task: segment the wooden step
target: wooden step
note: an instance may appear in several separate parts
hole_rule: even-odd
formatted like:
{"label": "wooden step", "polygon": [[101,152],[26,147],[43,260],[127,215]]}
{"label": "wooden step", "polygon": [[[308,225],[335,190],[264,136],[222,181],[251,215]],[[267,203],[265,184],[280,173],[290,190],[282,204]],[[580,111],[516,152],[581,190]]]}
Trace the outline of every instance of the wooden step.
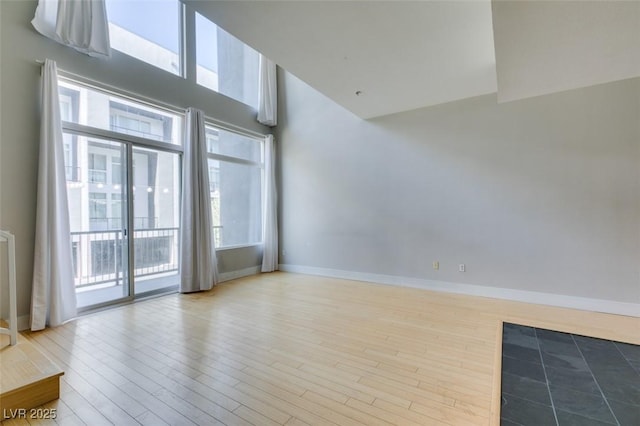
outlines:
{"label": "wooden step", "polygon": [[21,409],[28,410],[59,398],[59,378],[65,373],[48,358],[25,337],[18,334],[17,345],[9,346],[9,336],[0,335],[0,413],[4,413],[0,421],[7,417],[8,413],[14,413]]}

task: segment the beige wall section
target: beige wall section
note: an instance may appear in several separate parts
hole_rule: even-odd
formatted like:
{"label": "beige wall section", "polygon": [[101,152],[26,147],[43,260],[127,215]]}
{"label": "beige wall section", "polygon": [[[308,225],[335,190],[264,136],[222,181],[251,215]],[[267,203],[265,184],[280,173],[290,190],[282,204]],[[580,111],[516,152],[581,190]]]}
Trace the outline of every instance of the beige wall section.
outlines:
{"label": "beige wall section", "polygon": [[[179,107],[193,106],[202,109],[208,116],[262,133],[268,133],[267,129],[256,122],[255,113],[251,108],[224,96],[199,87],[195,84],[146,64],[115,51],[110,60],[91,58],[44,38],[33,29],[30,23],[36,7],[36,1],[0,1],[0,59],[2,66],[0,74],[1,112],[0,125],[0,228],[16,234],[18,293],[18,312],[19,316],[28,315],[30,308],[31,287],[33,260],[39,125],[39,101],[40,67],[35,60],[55,59],[60,69],[95,80],[101,83],[126,90]],[[257,266],[255,249],[235,250],[226,250],[220,272],[227,272],[222,267],[228,265],[241,269]],[[6,307],[3,301],[1,314],[5,317]],[[2,282],[2,288],[6,287],[5,278]]]}
{"label": "beige wall section", "polygon": [[[640,78],[497,105],[495,94],[366,121],[357,118],[291,75],[282,73],[280,94],[281,218],[281,263],[321,268],[400,276],[634,303],[640,303]],[[459,263],[466,263],[466,273],[457,272]],[[441,262],[438,272],[431,267],[434,260]]]}

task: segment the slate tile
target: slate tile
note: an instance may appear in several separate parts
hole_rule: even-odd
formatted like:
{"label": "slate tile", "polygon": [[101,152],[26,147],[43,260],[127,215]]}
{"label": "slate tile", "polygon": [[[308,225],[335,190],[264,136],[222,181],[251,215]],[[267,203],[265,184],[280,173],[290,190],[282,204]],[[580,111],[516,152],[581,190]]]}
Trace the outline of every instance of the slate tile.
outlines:
{"label": "slate tile", "polygon": [[581,357],[572,356],[557,354],[552,354],[544,352],[541,352],[544,365],[557,368],[562,368],[571,370],[584,371],[589,371],[589,368],[585,360]]}
{"label": "slate tile", "polygon": [[574,342],[571,334],[555,331],[543,329],[536,329],[536,337],[539,339],[543,339],[545,340],[561,342],[561,343],[574,344]]}
{"label": "slate tile", "polygon": [[539,339],[540,349],[542,352],[555,355],[559,355],[577,357],[581,357],[581,354],[574,342],[569,343],[556,341],[551,340]]}
{"label": "slate tile", "polygon": [[546,380],[543,369],[541,364],[537,364],[508,357],[502,357],[502,373],[508,373],[540,382],[546,383]]}
{"label": "slate tile", "polygon": [[503,397],[507,401],[502,405],[501,418],[525,426],[555,426],[556,422],[552,407],[525,400],[509,394],[504,394]]}
{"label": "slate tile", "polygon": [[577,414],[568,412],[561,410],[556,410],[556,414],[559,426],[603,426],[616,425],[616,422],[608,423],[593,419]]}
{"label": "slate tile", "polygon": [[624,358],[613,342],[606,342],[602,344],[595,344],[591,342],[587,344],[577,341],[578,346],[585,357],[588,355],[595,357],[616,357]]}
{"label": "slate tile", "polygon": [[527,326],[505,322],[503,325],[503,332],[513,332],[533,337],[535,337],[536,333],[535,328]]}
{"label": "slate tile", "polygon": [[635,345],[624,343],[619,342],[615,342],[614,344],[627,360],[631,362],[631,361],[640,363],[640,345]]}
{"label": "slate tile", "polygon": [[554,386],[567,388],[593,394],[600,395],[600,390],[592,374],[588,369],[582,370],[576,370],[546,366],[546,373],[548,382],[550,386]]}
{"label": "slate tile", "polygon": [[640,406],[636,405],[627,404],[617,401],[613,400],[609,400],[609,404],[616,418],[620,424],[620,426],[636,426],[640,425]]}
{"label": "slate tile", "polygon": [[538,342],[534,334],[529,334],[513,329],[505,329],[503,332],[503,344],[510,344],[524,347],[532,349],[538,349]]}
{"label": "slate tile", "polygon": [[614,374],[605,377],[596,375],[596,379],[602,390],[602,392],[608,400],[613,400],[636,405],[640,405],[640,379],[631,379],[627,376],[612,375]]}
{"label": "slate tile", "polygon": [[550,386],[552,400],[556,410],[561,410],[577,414],[597,420],[615,424],[615,420],[607,404],[602,396],[578,391],[572,389]]}
{"label": "slate tile", "polygon": [[[621,426],[640,426],[640,346],[600,339],[505,323],[503,330],[503,373],[502,377],[503,401],[501,424],[505,426],[522,425],[555,425],[556,416],[559,425],[593,426],[615,424],[617,420]],[[550,404],[545,372],[539,364],[541,355],[556,411],[555,417]],[[600,388],[608,400],[603,399]]]}
{"label": "slate tile", "polygon": [[503,343],[502,348],[502,354],[509,357],[514,358],[525,361],[541,364],[540,352],[537,348],[535,349],[518,345],[507,343]]}
{"label": "slate tile", "polygon": [[503,418],[501,418],[500,423],[501,426],[522,426],[517,423],[511,421]]}
{"label": "slate tile", "polygon": [[507,373],[502,373],[502,392],[524,399],[534,402],[550,406],[551,404],[547,384],[539,381],[532,380],[519,376]]}
{"label": "slate tile", "polygon": [[573,338],[578,346],[582,348],[601,349],[599,350],[612,349],[616,349],[613,341],[602,339],[584,336],[577,335],[573,335]]}
{"label": "slate tile", "polygon": [[585,353],[585,358],[591,370],[598,381],[602,378],[614,378],[619,377],[628,380],[632,378],[637,378],[640,380],[638,373],[631,364],[630,364],[619,354],[605,354]]}

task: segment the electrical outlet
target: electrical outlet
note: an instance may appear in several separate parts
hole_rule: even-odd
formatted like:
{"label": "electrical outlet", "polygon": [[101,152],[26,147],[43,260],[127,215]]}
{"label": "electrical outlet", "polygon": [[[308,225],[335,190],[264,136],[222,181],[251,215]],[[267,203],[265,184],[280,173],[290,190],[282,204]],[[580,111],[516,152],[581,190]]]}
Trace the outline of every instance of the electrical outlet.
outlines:
{"label": "electrical outlet", "polygon": [[439,261],[434,261],[432,264],[434,270],[439,270]]}
{"label": "electrical outlet", "polygon": [[465,272],[466,268],[465,269],[465,264],[459,264],[459,272]]}
{"label": "electrical outlet", "polygon": [[283,257],[287,255],[287,251],[283,249],[282,251],[282,255]]}

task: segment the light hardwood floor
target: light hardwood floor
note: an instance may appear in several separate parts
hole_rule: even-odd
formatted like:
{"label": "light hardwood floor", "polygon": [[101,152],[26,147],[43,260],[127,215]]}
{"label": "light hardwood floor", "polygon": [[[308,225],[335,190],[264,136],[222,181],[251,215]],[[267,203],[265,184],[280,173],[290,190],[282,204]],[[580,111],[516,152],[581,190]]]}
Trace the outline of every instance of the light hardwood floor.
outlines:
{"label": "light hardwood floor", "polygon": [[[480,425],[499,424],[500,344],[503,321],[640,344],[640,319],[421,290],[285,273],[272,273],[228,282],[207,293],[166,296],[86,316],[65,326],[27,335],[64,369],[60,399],[44,407],[57,409],[57,423],[68,425],[165,425],[220,424],[235,425],[439,425]],[[12,420],[3,424],[28,424],[24,421]]]}

